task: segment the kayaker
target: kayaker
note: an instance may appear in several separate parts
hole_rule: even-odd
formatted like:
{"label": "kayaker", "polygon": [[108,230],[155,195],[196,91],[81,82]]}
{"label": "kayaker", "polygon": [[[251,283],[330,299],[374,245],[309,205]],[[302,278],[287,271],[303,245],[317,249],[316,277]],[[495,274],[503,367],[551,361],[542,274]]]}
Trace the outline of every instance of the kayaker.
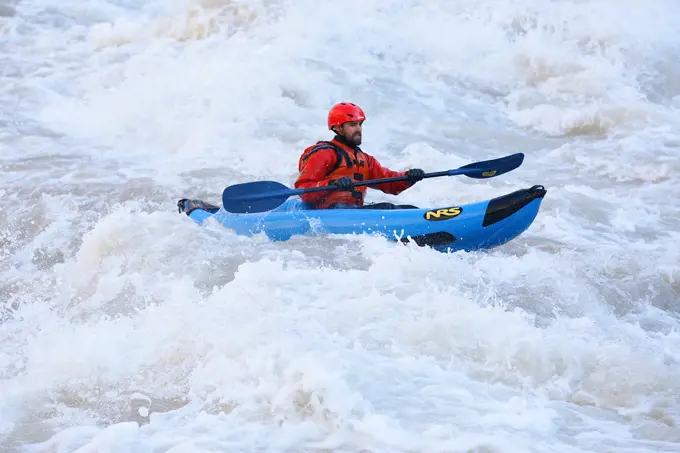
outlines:
{"label": "kayaker", "polygon": [[298,162],[299,175],[295,183],[295,188],[309,188],[325,186],[335,186],[338,190],[315,192],[300,195],[302,200],[318,209],[341,208],[399,209],[417,209],[411,205],[395,205],[391,203],[378,203],[363,205],[367,186],[352,187],[352,182],[400,176],[408,176],[408,180],[369,186],[386,193],[397,195],[424,178],[424,170],[414,168],[404,172],[398,172],[382,167],[376,159],[358,148],[362,141],[362,126],[366,116],[359,106],[349,102],[342,102],[333,106],[328,112],[328,128],[336,134],[331,141],[320,141],[304,150]]}

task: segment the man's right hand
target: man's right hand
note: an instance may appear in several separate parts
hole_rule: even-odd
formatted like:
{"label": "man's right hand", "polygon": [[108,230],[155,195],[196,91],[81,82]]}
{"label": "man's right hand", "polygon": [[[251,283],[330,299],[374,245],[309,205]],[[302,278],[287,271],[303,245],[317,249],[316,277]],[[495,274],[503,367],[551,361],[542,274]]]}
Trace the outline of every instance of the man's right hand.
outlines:
{"label": "man's right hand", "polygon": [[353,182],[351,178],[347,176],[345,176],[341,178],[332,182],[331,186],[332,185],[338,188],[338,190],[343,191],[348,191],[352,190],[353,186]]}

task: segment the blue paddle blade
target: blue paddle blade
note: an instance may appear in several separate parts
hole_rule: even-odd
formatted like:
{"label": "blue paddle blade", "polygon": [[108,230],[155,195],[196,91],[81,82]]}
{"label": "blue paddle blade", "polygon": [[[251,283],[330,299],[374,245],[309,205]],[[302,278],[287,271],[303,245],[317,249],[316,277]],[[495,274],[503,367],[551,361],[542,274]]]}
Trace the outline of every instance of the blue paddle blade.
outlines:
{"label": "blue paddle blade", "polygon": [[[522,164],[524,157],[524,153],[517,153],[506,157],[487,161],[478,162],[463,166],[456,170],[453,170],[454,174],[463,174],[471,178],[482,179],[498,176],[518,168]],[[479,170],[470,172],[472,171],[469,170]]]}
{"label": "blue paddle blade", "polygon": [[223,208],[227,211],[233,213],[241,213],[262,212],[274,209],[282,204],[289,197],[297,193],[297,191],[291,190],[284,185],[275,181],[257,181],[233,185],[224,189],[222,196]]}

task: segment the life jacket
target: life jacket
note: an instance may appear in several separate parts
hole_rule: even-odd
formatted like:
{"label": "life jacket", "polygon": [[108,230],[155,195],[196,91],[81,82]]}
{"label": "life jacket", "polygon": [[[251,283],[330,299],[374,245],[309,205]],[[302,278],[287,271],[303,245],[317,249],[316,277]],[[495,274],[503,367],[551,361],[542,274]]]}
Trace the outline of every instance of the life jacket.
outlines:
{"label": "life jacket", "polygon": [[[347,176],[351,178],[355,183],[370,179],[370,168],[365,154],[358,146],[353,148],[346,145],[335,139],[329,141],[320,141],[304,150],[299,161],[299,170],[301,171],[304,163],[314,154],[322,150],[332,150],[336,153],[337,159],[335,166],[330,169],[324,178],[331,181]],[[317,204],[317,208],[321,209],[329,207],[337,203],[343,203],[352,204],[360,206],[364,205],[364,198],[367,190],[367,186],[358,186],[351,191],[329,191],[325,197]]]}

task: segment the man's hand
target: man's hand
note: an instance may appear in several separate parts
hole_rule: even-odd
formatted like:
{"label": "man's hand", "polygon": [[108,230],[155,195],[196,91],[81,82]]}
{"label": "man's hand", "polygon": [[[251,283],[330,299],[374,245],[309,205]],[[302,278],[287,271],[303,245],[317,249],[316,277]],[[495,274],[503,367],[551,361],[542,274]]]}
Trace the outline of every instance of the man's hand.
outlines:
{"label": "man's hand", "polygon": [[412,184],[414,184],[419,181],[420,181],[424,178],[425,172],[421,169],[411,169],[406,172],[406,176],[408,177],[408,181]]}
{"label": "man's hand", "polygon": [[352,187],[353,182],[351,178],[347,176],[345,176],[341,178],[332,182],[331,186],[332,185],[338,188],[338,190],[343,191],[348,191],[352,190],[353,186]]}

